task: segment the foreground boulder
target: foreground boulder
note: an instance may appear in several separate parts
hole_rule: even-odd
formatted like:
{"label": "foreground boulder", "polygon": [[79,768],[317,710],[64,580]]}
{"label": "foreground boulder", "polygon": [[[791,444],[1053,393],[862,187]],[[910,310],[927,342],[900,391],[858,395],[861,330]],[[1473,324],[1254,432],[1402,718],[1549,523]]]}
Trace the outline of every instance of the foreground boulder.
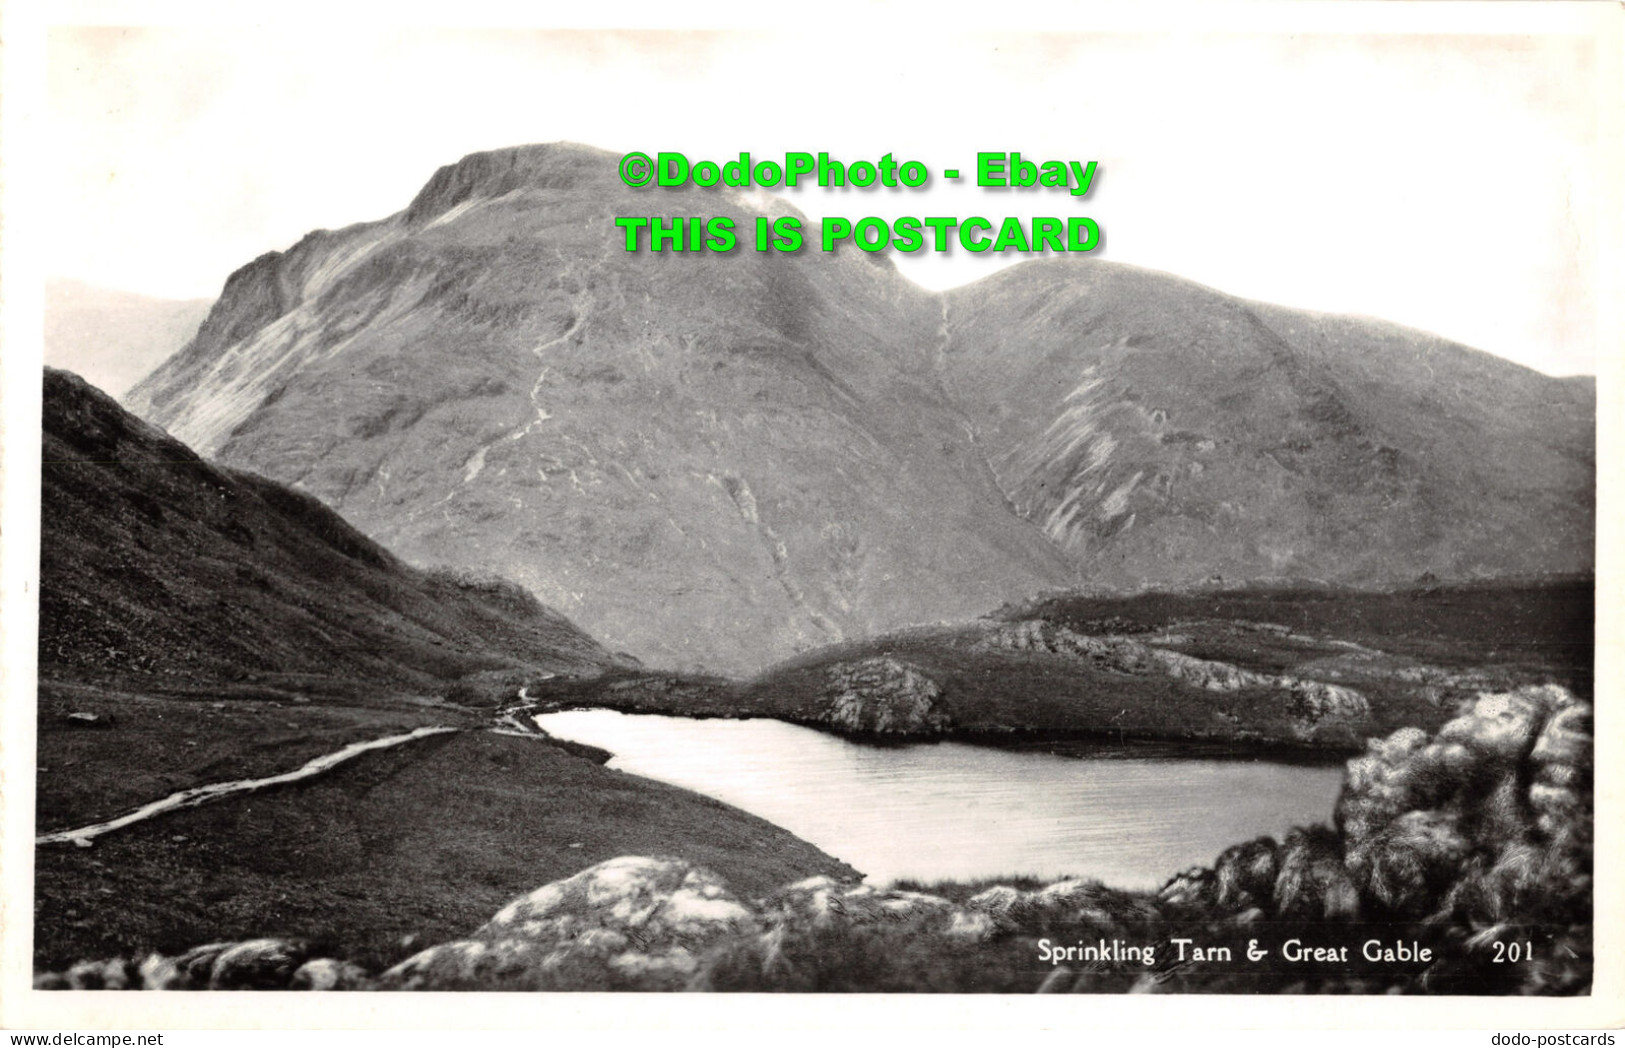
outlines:
{"label": "foreground boulder", "polygon": [[694,975],[705,948],[725,937],[757,930],[759,919],[711,872],[678,859],[623,857],[599,864],[568,879],[545,886],[509,904],[467,940],[438,945],[384,972],[380,985],[393,989],[458,989],[679,989]]}

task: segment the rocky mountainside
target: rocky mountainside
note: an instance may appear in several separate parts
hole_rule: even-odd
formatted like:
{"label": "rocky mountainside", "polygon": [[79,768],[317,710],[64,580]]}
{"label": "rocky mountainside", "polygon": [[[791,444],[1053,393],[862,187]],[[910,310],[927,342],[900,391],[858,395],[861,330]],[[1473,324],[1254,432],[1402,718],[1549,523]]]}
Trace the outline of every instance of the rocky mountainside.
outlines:
{"label": "rocky mountainside", "polygon": [[1593,392],[1410,330],[1246,304],[1187,282],[1105,263],[1031,262],[942,297],[915,288],[882,257],[857,252],[626,253],[617,215],[732,216],[741,228],[788,207],[772,195],[731,190],[627,190],[610,153],[556,144],[474,154],[438,172],[404,211],[378,222],[314,233],[235,272],[195,340],[131,392],[132,408],[207,454],[308,491],[412,562],[457,564],[514,577],[611,645],[666,667],[742,673],[808,649],[911,624],[961,620],[1043,589],[1302,576],[1354,583],[1589,569],[1594,496]]}
{"label": "rocky mountainside", "polygon": [[975,425],[1002,488],[1019,514],[1039,525],[1096,586],[1117,587],[1294,577],[1367,584],[1409,581],[1425,573],[1454,579],[1592,568],[1595,519],[1595,382],[1553,378],[1427,334],[1372,320],[1323,315],[1246,302],[1164,274],[1093,261],[1057,260],[1024,264],[946,295],[950,336],[941,364],[947,387]]}
{"label": "rocky mountainside", "polygon": [[285,253],[268,254],[233,275],[196,340],[133,391],[134,409],[220,460],[262,472],[311,492],[408,559],[498,570],[528,586],[608,642],[661,665],[735,670],[895,623],[971,616],[1004,599],[1071,577],[1064,560],[1029,524],[1012,516],[929,366],[940,333],[938,304],[880,260],[855,252],[797,255],[627,253],[612,217],[625,214],[732,215],[741,228],[784,205],[738,191],[634,192],[619,185],[610,154],[570,145],[479,153],[438,172],[406,210],[381,222],[313,234]]}
{"label": "rocky mountainside", "polygon": [[73,371],[114,397],[122,397],[128,389],[193,338],[213,303],[209,299],[170,300],[103,288],[71,280],[49,280],[45,289],[44,363]]}
{"label": "rocky mountainside", "polygon": [[506,669],[592,675],[616,661],[598,642],[509,582],[410,568],[312,498],[251,474],[212,465],[70,373],[46,369],[44,390],[40,626],[41,679],[182,688],[211,683],[254,681],[263,685],[437,693],[466,674]]}

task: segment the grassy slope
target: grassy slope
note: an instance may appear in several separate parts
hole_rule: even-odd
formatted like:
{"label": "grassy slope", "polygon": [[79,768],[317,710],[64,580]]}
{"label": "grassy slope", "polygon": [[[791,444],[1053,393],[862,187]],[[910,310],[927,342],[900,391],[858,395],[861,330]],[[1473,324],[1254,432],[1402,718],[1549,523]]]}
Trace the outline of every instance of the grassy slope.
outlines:
{"label": "grassy slope", "polygon": [[[1490,663],[1572,674],[1578,690],[1589,691],[1594,633],[1594,583],[1590,578],[1424,586],[1403,590],[1364,592],[1335,588],[1272,589],[1261,588],[1189,593],[1150,593],[1133,597],[1072,595],[1044,598],[1024,608],[1000,612],[1004,619],[1040,618],[1084,632],[1094,623],[1115,617],[1152,630],[1187,619],[1215,618],[1276,624],[1446,666],[1467,667]],[[1230,648],[1203,655],[1266,671],[1286,670],[1294,661],[1290,653],[1280,656],[1262,643],[1252,648]]]}
{"label": "grassy slope", "polygon": [[[36,817],[40,833],[86,825],[180,790],[219,781],[262,777],[293,769],[308,760],[354,742],[401,733],[432,724],[475,724],[477,717],[462,711],[416,706],[334,707],[286,697],[266,700],[216,698],[212,701],[148,695],[88,686],[43,682],[40,687]],[[69,713],[95,713],[98,726],[87,726]]]}
{"label": "grassy slope", "polygon": [[512,897],[622,854],[670,854],[721,872],[740,892],[760,892],[819,872],[844,877],[855,871],[777,827],[706,797],[610,770],[537,740],[476,732],[431,739],[363,756],[317,779],[166,816],[100,838],[92,849],[48,845],[37,850],[35,960],[41,968],[63,967],[78,958],[181,949],[207,941],[286,935],[345,945],[345,954],[376,968],[414,952],[401,938],[414,934],[419,945],[455,937],[480,924]]}

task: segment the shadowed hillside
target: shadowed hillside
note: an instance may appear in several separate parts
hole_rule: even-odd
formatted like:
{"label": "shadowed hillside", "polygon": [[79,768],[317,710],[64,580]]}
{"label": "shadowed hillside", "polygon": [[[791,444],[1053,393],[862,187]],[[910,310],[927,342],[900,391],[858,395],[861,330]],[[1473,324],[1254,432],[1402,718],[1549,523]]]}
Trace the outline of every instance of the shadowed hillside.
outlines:
{"label": "shadowed hillside", "polygon": [[510,583],[411,569],[311,498],[249,474],[214,466],[69,373],[46,369],[44,393],[41,525],[39,815],[42,830],[88,821],[176,790],[220,779],[280,771],[351,742],[436,723],[472,723],[476,712],[446,704],[440,697],[501,674],[593,676],[615,663],[596,641]]}
{"label": "shadowed hillside", "polygon": [[48,369],[44,381],[40,654],[42,675],[54,680],[115,679],[168,685],[231,682],[319,684],[324,678],[343,689],[433,691],[470,672],[508,667],[576,674],[594,672],[614,662],[607,651],[571,623],[510,583],[410,568],[312,498],[250,474],[212,465],[71,374]]}

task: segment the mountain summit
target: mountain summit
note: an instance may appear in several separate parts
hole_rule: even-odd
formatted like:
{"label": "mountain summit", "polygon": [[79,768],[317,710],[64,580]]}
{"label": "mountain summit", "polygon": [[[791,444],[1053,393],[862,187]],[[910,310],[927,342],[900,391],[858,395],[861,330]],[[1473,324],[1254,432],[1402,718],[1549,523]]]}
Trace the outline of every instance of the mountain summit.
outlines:
{"label": "mountain summit", "polygon": [[314,233],[286,252],[267,254],[234,274],[195,340],[131,393],[133,408],[206,454],[306,488],[408,559],[491,570],[516,579],[606,642],[663,665],[741,671],[807,648],[910,622],[966,617],[1073,576],[1064,557],[1029,523],[1011,514],[957,409],[945,396],[931,366],[942,335],[938,300],[861,251],[800,255],[626,253],[616,215],[731,215],[740,228],[785,206],[769,195],[728,191],[633,191],[619,184],[612,154],[557,144],[476,154],[438,172],[406,210],[380,222]]}
{"label": "mountain summit", "polygon": [[1044,588],[1291,576],[1355,582],[1590,568],[1594,495],[1593,396],[1588,386],[1550,378],[1414,331],[1245,303],[1184,281],[1100,262],[1033,261],[940,297],[917,288],[880,256],[859,252],[626,253],[617,215],[730,216],[741,230],[789,205],[761,191],[625,188],[610,152],[558,143],[475,154],[437,172],[406,210],[382,221],[314,233],[235,272],[195,339],[130,393],[131,408],[208,455],[306,489],[412,562],[457,564],[512,576],[611,645],[666,666],[745,672],[803,649],[910,624],[967,618]]}

